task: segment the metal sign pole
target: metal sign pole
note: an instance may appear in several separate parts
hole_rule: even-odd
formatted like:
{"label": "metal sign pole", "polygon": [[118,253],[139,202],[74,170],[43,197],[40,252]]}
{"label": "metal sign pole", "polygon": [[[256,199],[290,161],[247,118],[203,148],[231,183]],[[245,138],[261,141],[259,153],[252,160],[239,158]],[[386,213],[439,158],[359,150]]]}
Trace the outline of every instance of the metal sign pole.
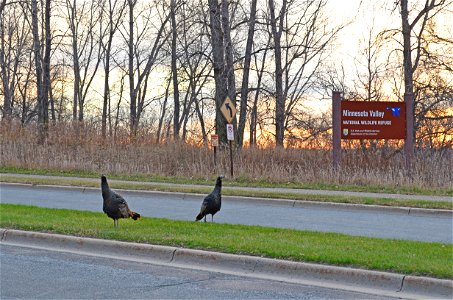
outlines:
{"label": "metal sign pole", "polygon": [[232,146],[232,142],[234,139],[234,132],[233,125],[231,124],[227,124],[227,138],[229,142],[230,154],[230,172],[232,179],[233,177],[233,161]]}
{"label": "metal sign pole", "polygon": [[414,94],[405,94],[404,97],[406,108],[406,132],[404,148],[405,155],[405,159],[406,171],[409,178],[412,178],[412,163],[414,152],[414,104],[413,106],[414,100]]}
{"label": "metal sign pole", "polygon": [[217,148],[219,144],[219,139],[218,135],[214,134],[212,135],[211,136],[211,146],[213,147],[214,161],[214,167],[216,167],[216,156]]}
{"label": "metal sign pole", "polygon": [[226,97],[220,109],[220,110],[228,124],[226,124],[227,134],[227,140],[229,141],[230,155],[230,172],[232,179],[233,177],[233,162],[232,145],[232,141],[234,141],[234,133],[233,124],[231,124],[237,112],[234,102],[228,97]]}
{"label": "metal sign pole", "polygon": [[229,143],[230,153],[230,170],[231,178],[234,178],[233,166],[233,162],[232,147],[232,142],[230,139]]}
{"label": "metal sign pole", "polygon": [[334,170],[338,170],[340,166],[341,156],[341,96],[340,92],[334,91],[332,97],[332,133],[333,141],[332,139],[333,145],[333,166]]}

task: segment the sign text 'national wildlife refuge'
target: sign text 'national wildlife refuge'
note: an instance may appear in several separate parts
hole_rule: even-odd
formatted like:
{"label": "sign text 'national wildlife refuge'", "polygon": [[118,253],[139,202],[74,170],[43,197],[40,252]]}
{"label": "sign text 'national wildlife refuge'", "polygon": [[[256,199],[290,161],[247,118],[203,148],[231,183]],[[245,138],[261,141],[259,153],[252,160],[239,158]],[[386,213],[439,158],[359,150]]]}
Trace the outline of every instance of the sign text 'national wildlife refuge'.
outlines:
{"label": "sign text 'national wildlife refuge'", "polygon": [[341,139],[404,139],[406,132],[406,110],[404,102],[347,101],[341,101]]}

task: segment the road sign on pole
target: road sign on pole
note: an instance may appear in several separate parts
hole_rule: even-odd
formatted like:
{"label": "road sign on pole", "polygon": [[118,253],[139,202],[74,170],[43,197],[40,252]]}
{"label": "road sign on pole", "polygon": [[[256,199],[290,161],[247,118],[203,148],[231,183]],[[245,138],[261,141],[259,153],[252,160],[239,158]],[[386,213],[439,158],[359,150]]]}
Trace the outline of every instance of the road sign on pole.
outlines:
{"label": "road sign on pole", "polygon": [[227,140],[232,141],[234,140],[234,132],[233,125],[231,124],[227,124],[226,126],[227,136]]}
{"label": "road sign on pole", "polygon": [[220,109],[227,122],[227,123],[231,123],[235,116],[237,112],[237,110],[234,104],[231,99],[227,96]]}
{"label": "road sign on pole", "polygon": [[214,147],[218,147],[219,145],[219,136],[215,134],[212,134],[211,137],[211,146]]}
{"label": "road sign on pole", "polygon": [[217,148],[219,145],[219,139],[218,135],[214,134],[212,134],[211,137],[211,145],[213,149],[214,157],[214,166],[216,166],[216,156]]}
{"label": "road sign on pole", "polygon": [[226,126],[227,136],[227,140],[229,141],[230,159],[230,172],[232,179],[234,176],[233,168],[233,164],[232,145],[232,141],[234,141],[234,132],[233,125],[231,124],[227,124]]}

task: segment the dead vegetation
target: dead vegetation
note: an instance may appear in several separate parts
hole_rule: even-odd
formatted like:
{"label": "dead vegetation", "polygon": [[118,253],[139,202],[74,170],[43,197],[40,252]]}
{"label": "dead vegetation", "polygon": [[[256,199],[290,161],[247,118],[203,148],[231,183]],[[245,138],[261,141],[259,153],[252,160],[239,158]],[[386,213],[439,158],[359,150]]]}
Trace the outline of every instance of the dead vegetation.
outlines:
{"label": "dead vegetation", "polygon": [[[153,134],[139,136],[134,142],[130,141],[126,132],[118,134],[115,139],[102,140],[100,133],[94,126],[86,126],[75,129],[67,123],[49,127],[48,135],[45,144],[38,144],[36,130],[33,126],[22,127],[19,123],[3,123],[0,130],[1,138],[1,166],[32,169],[71,170],[108,174],[170,176],[213,179],[219,173],[229,174],[229,152],[225,150],[218,151],[217,166],[214,166],[212,150],[205,147],[170,142],[156,145]],[[453,182],[452,167],[452,149],[417,149],[412,178],[406,176],[404,165],[404,157],[400,147],[374,145],[364,150],[360,147],[343,151],[342,168],[337,172],[332,171],[332,156],[330,150],[293,148],[289,149],[277,149],[273,147],[253,148],[245,148],[235,151],[234,156],[235,177],[251,180],[285,183],[291,182],[360,185],[396,186],[430,188],[451,188]]]}

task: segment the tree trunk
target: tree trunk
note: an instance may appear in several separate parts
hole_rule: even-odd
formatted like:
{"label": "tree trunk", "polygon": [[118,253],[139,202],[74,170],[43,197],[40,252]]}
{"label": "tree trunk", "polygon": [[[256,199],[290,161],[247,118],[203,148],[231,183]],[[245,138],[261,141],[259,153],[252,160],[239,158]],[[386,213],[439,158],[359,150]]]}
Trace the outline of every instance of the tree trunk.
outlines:
{"label": "tree trunk", "polygon": [[[128,46],[128,65],[130,97],[130,122],[131,136],[132,138],[136,136],[141,115],[145,106],[147,80],[148,80],[152,68],[155,64],[161,49],[169,37],[168,35],[163,35],[168,21],[170,20],[171,14],[166,15],[157,32],[148,57],[144,60],[140,59],[134,42],[134,8],[138,0],[128,0],[129,12],[129,37],[127,42]],[[141,63],[146,61],[146,64],[142,71],[140,69]],[[134,57],[136,57],[135,66],[136,75],[134,74]],[[143,32],[136,35],[143,38]],[[136,41],[137,45],[139,45],[141,41]]]}
{"label": "tree trunk", "polygon": [[227,92],[229,97],[232,101],[235,107],[236,105],[236,95],[235,78],[234,67],[233,48],[230,31],[229,5],[229,0],[222,0],[222,26],[224,43],[225,51],[225,61],[226,65],[225,70],[225,76],[227,80]]}
{"label": "tree trunk", "polygon": [[171,55],[171,63],[173,87],[174,109],[174,141],[179,140],[180,124],[179,120],[180,116],[179,89],[178,84],[177,61],[177,49],[176,45],[177,41],[177,35],[176,12],[176,0],[171,0],[171,20],[172,32]]}
{"label": "tree trunk", "polygon": [[106,138],[107,130],[107,119],[110,114],[110,105],[109,107],[110,99],[110,83],[109,85],[110,69],[111,49],[113,38],[114,32],[112,27],[113,25],[112,12],[110,7],[109,14],[109,34],[107,44],[105,51],[104,66],[104,91],[103,96],[102,119],[102,136],[104,140]]}
{"label": "tree trunk", "polygon": [[43,65],[43,97],[41,107],[42,105],[42,117],[44,126],[47,126],[49,119],[48,112],[49,100],[49,96],[51,88],[50,71],[50,66],[51,44],[51,34],[50,21],[51,1],[47,0],[45,2],[45,51]]}
{"label": "tree trunk", "polygon": [[405,94],[413,94],[413,75],[412,68],[411,45],[411,27],[409,21],[408,0],[401,0],[401,14],[402,24],[403,46],[403,56],[404,76]]}
{"label": "tree trunk", "polygon": [[271,19],[271,27],[274,44],[275,68],[275,76],[276,92],[275,96],[276,100],[275,114],[276,136],[276,147],[283,147],[284,137],[285,108],[285,99],[283,95],[283,74],[282,63],[281,40],[282,31],[283,27],[284,17],[286,10],[286,0],[283,0],[283,2],[279,17],[279,25],[277,29],[277,19],[275,15],[275,7],[274,0],[269,0],[269,7]]}
{"label": "tree trunk", "polygon": [[[109,38],[107,45],[105,56],[105,60],[104,71],[105,74],[104,83],[103,106],[102,111],[102,136],[104,140],[106,138],[107,124],[107,110],[109,115],[110,115],[110,109],[108,112],[108,107],[110,97],[109,74],[110,76],[110,59],[112,39],[113,37],[112,31],[110,31]],[[109,27],[110,25],[112,23],[109,23]]]}
{"label": "tree trunk", "polygon": [[161,114],[159,120],[158,127],[156,135],[156,143],[160,143],[160,139],[162,131],[164,121],[166,113],[166,108],[168,100],[169,91],[170,85],[170,77],[167,82],[167,87],[166,85],[164,100],[162,109]]}
{"label": "tree trunk", "polygon": [[6,4],[6,1],[2,1],[1,6],[2,10],[0,12],[0,69],[3,88],[4,99],[3,103],[2,118],[5,119],[9,119],[12,113],[11,102],[12,97],[11,92],[9,88],[9,82],[6,70],[5,47],[5,16],[2,15],[2,11]]}
{"label": "tree trunk", "polygon": [[56,122],[56,114],[55,103],[52,86],[50,81],[49,90],[49,101],[51,116],[52,123],[55,124]]}
{"label": "tree trunk", "polygon": [[252,56],[251,54],[253,43],[255,29],[256,11],[257,0],[252,0],[249,20],[249,24],[244,61],[243,74],[241,90],[240,109],[239,123],[238,130],[238,146],[241,147],[243,146],[244,133],[246,120],[247,108],[248,92],[249,76],[251,60]]}
{"label": "tree trunk", "polygon": [[128,45],[129,51],[128,56],[129,78],[130,102],[130,132],[132,137],[136,136],[137,130],[137,92],[135,88],[134,71],[134,8],[136,1],[134,0],[128,0],[129,10],[129,36]]}
{"label": "tree trunk", "polygon": [[76,15],[76,2],[74,2],[74,5],[70,7],[70,24],[72,36],[73,68],[74,75],[73,98],[73,119],[74,123],[77,120],[78,112],[79,97],[80,75],[80,69],[78,56],[77,33],[77,29],[75,21]]}
{"label": "tree trunk", "polygon": [[44,123],[45,121],[43,112],[44,106],[43,108],[44,96],[43,81],[42,58],[41,53],[39,33],[38,22],[38,15],[37,0],[32,0],[31,3],[32,25],[33,43],[34,54],[35,58],[36,76],[37,90],[38,104],[38,126],[39,130],[38,135],[38,142],[43,144],[45,137],[45,128]]}
{"label": "tree trunk", "polygon": [[221,21],[221,12],[218,0],[208,0],[210,18],[211,40],[213,60],[215,87],[216,118],[216,132],[219,136],[219,142],[227,144],[226,127],[226,122],[220,111],[221,106],[223,102],[228,94],[225,70],[225,63],[224,42]]}
{"label": "tree trunk", "polygon": [[[252,146],[256,146],[257,140],[257,117],[258,119],[257,112],[257,108],[260,94],[262,78],[263,76],[266,64],[267,48],[264,52],[261,63],[261,67],[257,75],[257,85],[251,112],[250,129],[250,145]],[[257,61],[255,58],[255,63],[257,66]],[[270,44],[268,40],[268,44],[266,47]]]}

